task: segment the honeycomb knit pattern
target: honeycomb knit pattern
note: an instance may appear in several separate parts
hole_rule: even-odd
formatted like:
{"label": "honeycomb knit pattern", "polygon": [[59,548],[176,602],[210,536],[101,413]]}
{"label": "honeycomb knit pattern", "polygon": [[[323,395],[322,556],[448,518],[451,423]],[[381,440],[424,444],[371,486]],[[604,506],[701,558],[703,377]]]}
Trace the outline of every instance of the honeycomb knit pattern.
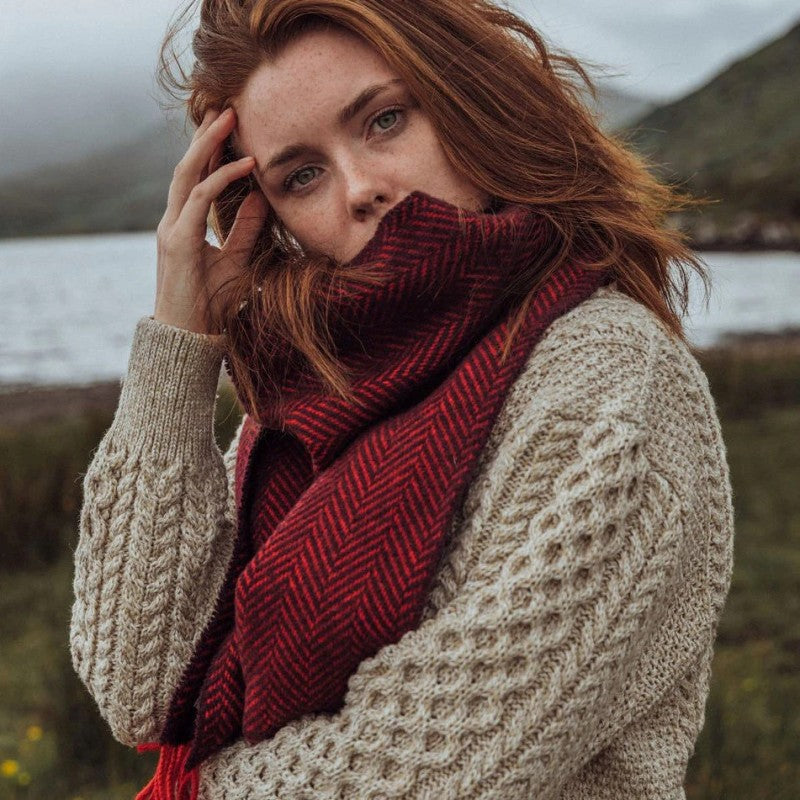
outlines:
{"label": "honeycomb knit pattern", "polygon": [[[449,535],[419,627],[358,664],[339,712],[306,715],[286,724],[270,739],[253,745],[240,739],[200,764],[199,800],[377,798],[496,799],[683,798],[684,773],[704,721],[715,635],[731,581],[734,533],[731,483],[718,417],[705,375],[689,349],[672,338],[655,315],[611,285],[556,320],[538,342],[505,400]],[[239,431],[224,454],[214,441],[213,420],[222,356],[219,337],[204,336],[143,317],[137,324],[116,415],[86,470],[74,575],[70,642],[73,664],[117,740],[131,747],[159,739],[174,691],[210,616],[230,558],[236,533],[233,476]]]}

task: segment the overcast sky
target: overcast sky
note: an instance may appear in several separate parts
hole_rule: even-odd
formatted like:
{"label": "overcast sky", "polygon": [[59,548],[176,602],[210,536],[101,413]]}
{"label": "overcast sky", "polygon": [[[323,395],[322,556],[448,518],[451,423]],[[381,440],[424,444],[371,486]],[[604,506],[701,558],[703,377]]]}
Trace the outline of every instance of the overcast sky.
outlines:
{"label": "overcast sky", "polygon": [[[20,152],[53,149],[46,138],[56,131],[66,146],[87,131],[97,129],[92,120],[112,120],[131,131],[154,121],[162,114],[152,97],[159,91],[153,80],[158,46],[171,17],[187,4],[173,0],[140,0],[124,3],[101,0],[0,0],[0,145],[18,161]],[[677,97],[705,82],[733,60],[786,31],[800,16],[799,0],[533,0],[510,0],[510,5],[523,13],[551,42],[580,57],[599,61],[618,74],[618,87],[660,100]]]}
{"label": "overcast sky", "polygon": [[618,81],[624,88],[662,100],[676,98],[704,83],[732,61],[785,32],[800,19],[800,3],[795,0],[603,0],[514,0],[513,6],[520,10],[551,40],[569,49],[576,55],[603,62],[623,74]]}
{"label": "overcast sky", "polygon": [[[551,40],[585,57],[603,61],[626,74],[620,82],[632,89],[662,98],[682,93],[707,78],[733,58],[784,31],[800,17],[798,0],[596,0],[512,0],[511,5],[524,13]],[[57,68],[152,72],[157,44],[171,15],[185,4],[169,0],[138,0],[134,3],[109,2],[105,0],[28,0],[0,0],[0,66],[4,77],[19,71],[45,73],[57,80]],[[2,93],[14,90],[4,79]]]}

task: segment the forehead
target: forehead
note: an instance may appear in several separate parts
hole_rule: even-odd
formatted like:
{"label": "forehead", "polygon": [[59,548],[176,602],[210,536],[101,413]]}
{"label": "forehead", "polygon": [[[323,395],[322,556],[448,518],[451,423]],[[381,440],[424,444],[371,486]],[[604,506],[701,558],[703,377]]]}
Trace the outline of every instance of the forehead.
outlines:
{"label": "forehead", "polygon": [[374,83],[400,77],[371,45],[355,35],[337,29],[309,31],[287,44],[274,61],[261,63],[233,104],[237,114],[237,128],[233,138],[244,152],[280,145],[301,135],[307,137],[309,132],[334,125],[337,114],[361,89]]}

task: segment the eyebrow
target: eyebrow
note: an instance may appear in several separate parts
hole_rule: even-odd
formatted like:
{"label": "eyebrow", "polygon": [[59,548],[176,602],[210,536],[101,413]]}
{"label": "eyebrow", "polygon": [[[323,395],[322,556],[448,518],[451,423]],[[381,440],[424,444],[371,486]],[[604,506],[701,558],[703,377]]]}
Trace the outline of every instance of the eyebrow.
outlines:
{"label": "eyebrow", "polygon": [[[403,78],[396,78],[387,82],[368,86],[340,111],[337,117],[338,123],[343,126],[347,124],[368,104],[376,97],[396,85],[403,82]],[[310,151],[309,147],[300,143],[296,143],[288,146],[279,151],[259,172],[262,175],[277,167],[281,166]],[[235,157],[241,158],[238,148],[232,140]]]}

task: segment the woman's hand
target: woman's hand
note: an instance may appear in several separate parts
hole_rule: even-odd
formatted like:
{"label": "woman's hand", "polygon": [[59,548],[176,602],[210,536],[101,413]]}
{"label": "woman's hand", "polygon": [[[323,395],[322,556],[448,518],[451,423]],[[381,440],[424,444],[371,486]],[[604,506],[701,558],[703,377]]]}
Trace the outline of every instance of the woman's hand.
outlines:
{"label": "woman's hand", "polygon": [[210,302],[219,287],[246,267],[256,240],[266,218],[267,202],[260,190],[256,188],[243,200],[229,235],[221,249],[206,242],[207,219],[212,202],[230,182],[248,175],[256,162],[249,156],[217,168],[224,142],[235,126],[235,112],[229,107],[220,115],[214,108],[207,111],[184,156],[175,168],[165,213],[157,228],[157,284],[154,319],[203,334],[218,334],[222,332],[211,329]]}

